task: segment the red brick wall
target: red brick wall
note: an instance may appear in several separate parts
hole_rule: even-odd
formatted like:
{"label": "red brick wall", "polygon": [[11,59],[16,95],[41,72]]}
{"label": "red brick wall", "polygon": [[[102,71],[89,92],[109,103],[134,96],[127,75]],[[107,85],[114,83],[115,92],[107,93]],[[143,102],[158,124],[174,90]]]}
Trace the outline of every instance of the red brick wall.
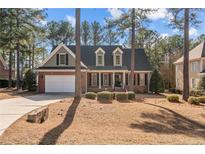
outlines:
{"label": "red brick wall", "polygon": [[[73,75],[76,73],[74,72],[39,72],[38,75],[38,89],[40,93],[44,93],[45,91],[45,75]],[[86,91],[86,73],[84,72],[82,72],[82,77],[81,81],[82,87],[82,92],[85,93]]]}
{"label": "red brick wall", "polygon": [[[1,61],[0,59],[0,78],[3,78],[8,79],[9,77],[9,70],[4,68],[4,66],[2,62]],[[14,71],[12,71],[12,79],[14,76]]]}

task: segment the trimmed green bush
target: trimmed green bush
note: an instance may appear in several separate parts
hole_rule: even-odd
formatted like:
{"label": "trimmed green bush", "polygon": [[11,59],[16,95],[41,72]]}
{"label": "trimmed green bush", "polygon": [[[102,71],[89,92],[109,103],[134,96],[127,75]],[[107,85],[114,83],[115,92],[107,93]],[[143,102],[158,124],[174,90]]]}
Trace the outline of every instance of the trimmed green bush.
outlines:
{"label": "trimmed green bush", "polygon": [[128,93],[124,92],[116,92],[115,95],[115,99],[119,101],[127,101],[128,99]]}
{"label": "trimmed green bush", "polygon": [[171,102],[179,102],[179,96],[177,95],[173,95],[175,94],[167,96],[167,100]]}
{"label": "trimmed green bush", "polygon": [[96,93],[92,92],[88,92],[85,94],[85,98],[91,99],[95,100],[97,95]]}
{"label": "trimmed green bush", "polygon": [[30,91],[36,91],[37,88],[36,83],[36,74],[33,70],[29,69],[31,70],[28,70],[25,74],[23,82],[25,85],[24,85],[26,88],[27,89]]}
{"label": "trimmed green bush", "polygon": [[198,105],[200,104],[199,99],[200,98],[194,97],[189,97],[188,102],[188,103]]}
{"label": "trimmed green bush", "polygon": [[97,100],[102,101],[108,101],[113,99],[113,93],[108,91],[104,91],[97,93]]}
{"label": "trimmed green bush", "polygon": [[160,73],[156,70],[154,70],[150,79],[150,86],[149,84],[150,90],[151,92],[158,93],[164,92],[164,82],[162,77]]}
{"label": "trimmed green bush", "polygon": [[200,96],[204,95],[203,94],[203,91],[201,90],[192,90],[191,92],[190,90],[190,95],[195,97]]}
{"label": "trimmed green bush", "polygon": [[131,91],[129,91],[127,92],[128,96],[128,99],[131,100],[135,99],[135,92]]}

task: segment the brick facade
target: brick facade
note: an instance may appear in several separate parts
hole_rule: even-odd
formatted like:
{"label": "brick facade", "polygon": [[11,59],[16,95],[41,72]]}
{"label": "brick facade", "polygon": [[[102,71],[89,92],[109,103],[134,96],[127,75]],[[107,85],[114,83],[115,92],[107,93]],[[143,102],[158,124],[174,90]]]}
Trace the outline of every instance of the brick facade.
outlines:
{"label": "brick facade", "polygon": [[[9,71],[7,68],[6,70],[1,60],[0,61],[0,79],[8,79],[9,77]],[[16,72],[12,71],[12,79],[14,77],[14,73]]]}

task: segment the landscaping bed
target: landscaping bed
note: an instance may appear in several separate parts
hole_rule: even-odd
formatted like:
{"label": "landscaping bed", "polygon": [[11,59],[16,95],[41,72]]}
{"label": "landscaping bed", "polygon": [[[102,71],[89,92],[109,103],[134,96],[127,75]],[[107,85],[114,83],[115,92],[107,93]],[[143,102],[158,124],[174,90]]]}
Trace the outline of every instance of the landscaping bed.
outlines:
{"label": "landscaping bed", "polygon": [[159,95],[137,94],[135,99],[125,103],[113,99],[111,104],[102,103],[96,100],[91,100],[82,98],[80,102],[76,101],[74,103],[72,98],[48,106],[49,110],[49,115],[47,120],[41,124],[26,122],[26,115],[17,121],[10,127],[6,130],[0,138],[0,144],[205,144],[205,107],[201,106],[191,105],[187,103],[171,103],[167,101],[166,97],[160,96]]}

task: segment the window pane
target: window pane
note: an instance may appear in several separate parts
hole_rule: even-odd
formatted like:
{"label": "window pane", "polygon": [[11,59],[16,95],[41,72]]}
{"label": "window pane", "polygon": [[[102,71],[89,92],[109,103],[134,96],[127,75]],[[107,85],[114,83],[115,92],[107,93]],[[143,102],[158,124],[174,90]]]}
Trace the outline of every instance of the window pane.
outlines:
{"label": "window pane", "polygon": [[96,73],[92,73],[91,75],[92,81],[92,86],[97,86],[97,74]]}
{"label": "window pane", "polygon": [[102,65],[102,56],[100,54],[98,57],[98,64],[101,65]]}
{"label": "window pane", "polygon": [[119,65],[120,65],[120,56],[118,55],[116,55],[116,64]]}
{"label": "window pane", "polygon": [[103,84],[104,86],[108,86],[109,84],[109,78],[108,74],[103,74]]}
{"label": "window pane", "polygon": [[144,86],[144,82],[145,84],[144,79],[144,74],[140,74],[140,86]]}

